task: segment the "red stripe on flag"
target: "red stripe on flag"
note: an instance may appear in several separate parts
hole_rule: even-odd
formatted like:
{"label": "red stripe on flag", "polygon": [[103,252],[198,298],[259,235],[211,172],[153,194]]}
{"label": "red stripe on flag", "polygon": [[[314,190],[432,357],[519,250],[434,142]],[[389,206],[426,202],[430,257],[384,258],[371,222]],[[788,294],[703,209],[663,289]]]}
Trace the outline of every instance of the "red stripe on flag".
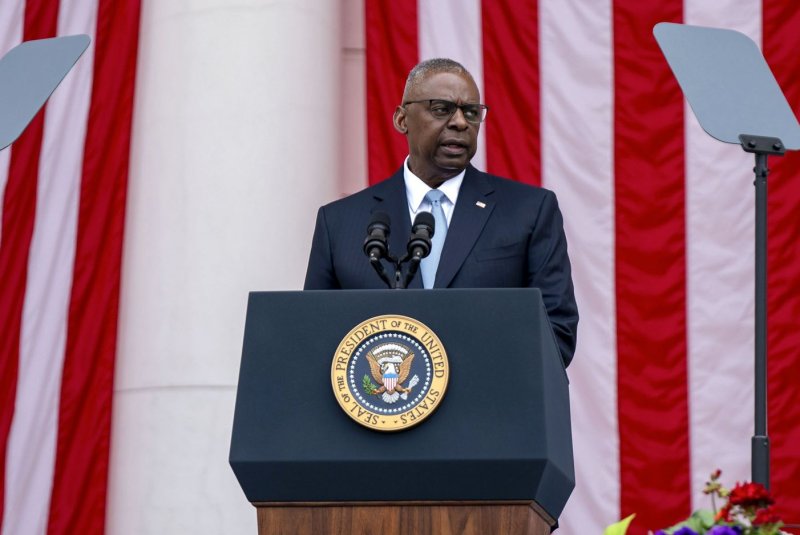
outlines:
{"label": "red stripe on flag", "polygon": [[128,173],[134,86],[136,67],[140,7],[138,1],[100,0],[98,7],[93,89],[87,129],[79,209],[76,251],[60,403],[58,437],[52,502],[47,533],[100,533],[104,531],[108,469],[114,364],[116,345],[121,258]]}
{"label": "red stripe on flag", "polygon": [[[800,375],[800,330],[797,325],[800,314],[800,250],[797,240],[800,235],[800,218],[796,215],[800,204],[800,154],[792,151],[785,156],[770,158],[771,173],[768,178],[768,378],[768,432],[772,446],[771,471],[772,489],[778,501],[777,506],[787,523],[800,523],[800,494],[797,489],[800,476],[800,394],[797,388],[797,379]],[[796,114],[800,111],[800,81],[796,78],[800,68],[800,57],[797,53],[800,43],[800,14],[795,0],[763,0],[763,52]]]}
{"label": "red stripe on flag", "polygon": [[618,407],[620,450],[621,514],[638,513],[636,533],[644,533],[644,528],[670,525],[690,512],[690,495],[686,353],[686,317],[684,140],[682,95],[652,34],[652,27],[659,21],[682,22],[682,1],[642,2],[638,0],[615,0],[613,7],[615,90],[614,108],[617,337],[618,353]]}
{"label": "red stripe on flag", "polygon": [[398,169],[408,152],[407,140],[392,127],[392,118],[395,108],[400,103],[407,73],[419,61],[417,2],[408,0],[386,1],[365,0],[367,105],[368,161],[369,183],[373,184],[382,180]]}
{"label": "red stripe on flag", "polygon": [[[28,261],[35,217],[40,152],[43,135],[45,111],[41,110],[18,140],[13,144],[4,198],[2,225],[2,242],[0,246],[0,526],[2,521],[5,498],[5,479],[8,439],[14,411],[18,373],[21,325],[27,280]],[[29,0],[25,6],[23,41],[52,37],[56,35],[59,3],[55,1],[41,0]]]}
{"label": "red stripe on flag", "polygon": [[484,100],[490,108],[486,125],[486,159],[488,172],[508,177],[531,184],[541,185],[541,166],[539,62],[538,2],[534,0],[522,0],[514,2],[482,2],[483,53],[484,61]]}

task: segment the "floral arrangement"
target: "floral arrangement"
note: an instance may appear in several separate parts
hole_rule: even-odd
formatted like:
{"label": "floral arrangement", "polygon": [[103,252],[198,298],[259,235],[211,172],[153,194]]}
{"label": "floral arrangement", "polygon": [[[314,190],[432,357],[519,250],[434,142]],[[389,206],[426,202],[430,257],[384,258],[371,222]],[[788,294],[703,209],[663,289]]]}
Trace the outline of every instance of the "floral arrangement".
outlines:
{"label": "floral arrangement", "polygon": [[[784,533],[780,529],[784,524],[775,512],[773,507],[774,501],[765,487],[758,483],[738,483],[729,491],[719,481],[721,471],[717,470],[711,474],[703,492],[711,498],[712,510],[697,510],[687,519],[668,528],[656,531],[653,535],[776,535]],[[604,535],[624,535],[635,515],[631,516],[607,528]],[[723,502],[722,508],[717,509],[717,499]]]}

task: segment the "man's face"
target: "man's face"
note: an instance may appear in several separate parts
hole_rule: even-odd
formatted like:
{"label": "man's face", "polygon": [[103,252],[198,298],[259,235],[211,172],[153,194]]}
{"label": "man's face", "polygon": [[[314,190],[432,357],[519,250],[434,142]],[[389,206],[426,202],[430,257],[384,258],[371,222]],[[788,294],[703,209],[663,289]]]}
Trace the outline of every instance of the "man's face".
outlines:
{"label": "man's face", "polygon": [[394,117],[394,124],[396,129],[407,136],[410,157],[409,166],[412,172],[432,187],[437,187],[446,180],[460,173],[467,165],[476,152],[478,135],[480,124],[469,123],[464,117],[463,112],[459,108],[449,119],[436,119],[430,111],[428,99],[437,99],[450,101],[459,104],[476,104],[481,101],[477,85],[468,76],[452,73],[433,73],[414,85],[404,97],[404,102],[422,100],[427,102],[411,103],[397,108]]}

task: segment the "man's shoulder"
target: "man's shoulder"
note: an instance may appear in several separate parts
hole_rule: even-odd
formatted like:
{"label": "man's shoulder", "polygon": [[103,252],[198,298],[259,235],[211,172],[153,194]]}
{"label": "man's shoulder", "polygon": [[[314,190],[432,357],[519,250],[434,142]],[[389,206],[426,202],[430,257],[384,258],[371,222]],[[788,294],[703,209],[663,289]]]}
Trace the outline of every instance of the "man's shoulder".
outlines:
{"label": "man's shoulder", "polygon": [[528,200],[541,200],[556,196],[551,190],[537,185],[529,184],[505,177],[484,172],[473,168],[475,179],[482,181],[491,189],[500,194],[511,199]]}
{"label": "man's shoulder", "polygon": [[327,210],[335,210],[346,209],[353,206],[362,204],[370,199],[374,197],[372,190],[377,186],[371,186],[356,192],[345,196],[336,200],[334,200],[324,205],[323,208]]}
{"label": "man's shoulder", "polygon": [[[392,194],[392,190],[398,188],[396,182],[398,178],[397,173],[382,181],[341,198],[328,203],[322,207],[327,211],[332,211],[351,210],[357,207],[367,205],[372,206],[376,200],[384,199]],[[402,174],[399,178],[402,182]]]}

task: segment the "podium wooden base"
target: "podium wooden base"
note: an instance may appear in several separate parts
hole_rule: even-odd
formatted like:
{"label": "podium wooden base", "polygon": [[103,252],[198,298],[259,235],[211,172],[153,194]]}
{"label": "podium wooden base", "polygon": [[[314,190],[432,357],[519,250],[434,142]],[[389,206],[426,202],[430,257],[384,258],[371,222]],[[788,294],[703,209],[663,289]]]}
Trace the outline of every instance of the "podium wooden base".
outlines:
{"label": "podium wooden base", "polygon": [[517,535],[549,535],[554,520],[534,502],[500,503],[465,502],[461,503],[420,502],[410,503],[347,503],[308,503],[298,504],[276,503],[255,503],[257,510],[259,535],[318,535],[322,534],[341,535],[423,535],[427,534],[446,535],[481,535],[494,534]]}

